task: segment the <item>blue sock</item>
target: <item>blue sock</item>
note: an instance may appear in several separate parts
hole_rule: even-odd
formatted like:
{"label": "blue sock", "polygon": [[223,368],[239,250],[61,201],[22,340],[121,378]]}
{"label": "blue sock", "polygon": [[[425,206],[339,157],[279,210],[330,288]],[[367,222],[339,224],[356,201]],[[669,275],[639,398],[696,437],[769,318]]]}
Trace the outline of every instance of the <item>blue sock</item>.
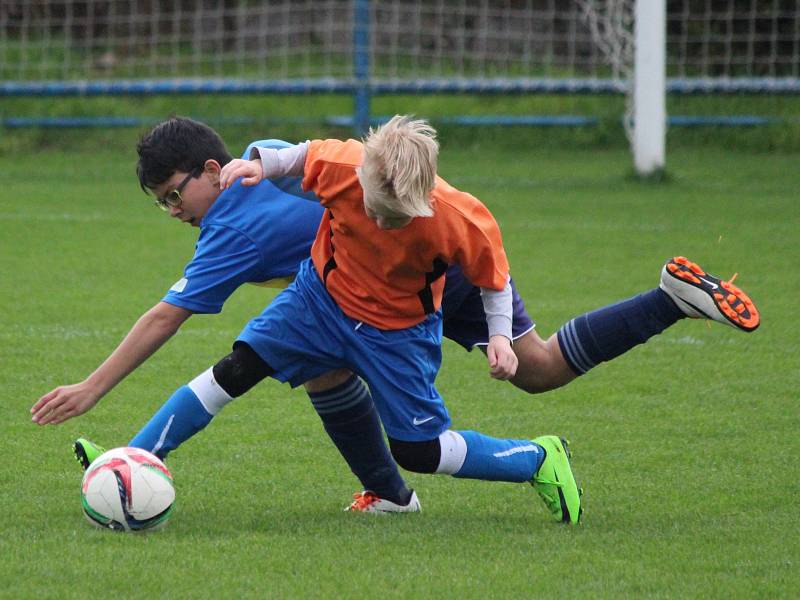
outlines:
{"label": "blue sock", "polygon": [[170,451],[203,429],[214,417],[209,413],[189,386],[185,385],[178,389],[156,413],[140,432],[129,442],[129,446],[141,448],[151,452],[163,460]]}
{"label": "blue sock", "polygon": [[452,474],[456,477],[495,481],[518,482],[530,481],[539,468],[545,457],[545,452],[543,448],[529,440],[499,439],[490,437],[474,431],[459,431],[453,432],[461,436],[466,444],[466,455],[463,463],[458,471]]}
{"label": "blue sock", "polygon": [[372,491],[380,497],[402,505],[408,504],[411,494],[399,472],[397,466],[386,445],[378,415],[368,390],[361,380],[353,375],[347,382],[324,392],[308,393],[313,405],[323,423],[324,428],[362,485],[364,490]]}
{"label": "blue sock", "polygon": [[647,341],[651,337],[661,332],[685,316],[682,312],[662,289],[656,288],[631,298],[579,316],[566,323],[557,333],[558,341],[564,357],[571,368],[580,376],[601,362],[608,361]]}

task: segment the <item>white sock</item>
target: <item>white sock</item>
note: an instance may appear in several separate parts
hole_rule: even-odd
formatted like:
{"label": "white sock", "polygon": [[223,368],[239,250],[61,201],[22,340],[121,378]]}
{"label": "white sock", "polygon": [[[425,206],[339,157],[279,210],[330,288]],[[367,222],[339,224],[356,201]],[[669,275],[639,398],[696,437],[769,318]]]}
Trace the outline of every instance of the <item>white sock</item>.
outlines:
{"label": "white sock", "polygon": [[458,433],[451,430],[447,430],[439,436],[441,452],[440,461],[435,473],[453,475],[459,471],[463,465],[467,452],[467,445],[465,439]]}
{"label": "white sock", "polygon": [[212,415],[218,414],[221,409],[233,399],[219,385],[216,381],[213,374],[213,366],[198,376],[187,385],[195,394],[207,412]]}

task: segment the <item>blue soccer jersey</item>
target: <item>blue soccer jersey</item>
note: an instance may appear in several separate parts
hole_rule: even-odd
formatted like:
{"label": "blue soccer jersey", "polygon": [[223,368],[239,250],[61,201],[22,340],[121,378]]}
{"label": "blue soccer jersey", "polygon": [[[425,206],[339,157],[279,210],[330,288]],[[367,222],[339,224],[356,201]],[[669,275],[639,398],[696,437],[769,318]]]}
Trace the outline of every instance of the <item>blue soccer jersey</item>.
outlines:
{"label": "blue soccer jersey", "polygon": [[[285,178],[275,182],[265,180],[255,186],[243,186],[238,182],[220,194],[200,223],[200,233],[193,258],[186,266],[183,276],[169,291],[162,301],[198,313],[218,313],[229,296],[242,284],[251,283],[284,287],[296,274],[300,263],[308,257],[311,243],[315,236],[324,209],[316,202],[308,201],[309,196],[301,191],[299,186],[300,178]],[[285,142],[270,140],[255,142],[260,146],[278,148],[288,146]]]}

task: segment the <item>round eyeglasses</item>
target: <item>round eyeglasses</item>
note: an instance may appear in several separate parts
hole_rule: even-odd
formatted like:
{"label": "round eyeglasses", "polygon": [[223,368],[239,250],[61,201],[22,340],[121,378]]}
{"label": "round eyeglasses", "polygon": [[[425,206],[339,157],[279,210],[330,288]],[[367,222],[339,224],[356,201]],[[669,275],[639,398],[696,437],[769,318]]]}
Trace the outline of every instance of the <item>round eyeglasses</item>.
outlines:
{"label": "round eyeglasses", "polygon": [[156,197],[155,202],[155,206],[166,212],[171,208],[179,208],[183,201],[181,193],[190,180],[197,177],[202,173],[203,169],[202,167],[198,167],[189,172],[185,178],[172,190],[163,197]]}

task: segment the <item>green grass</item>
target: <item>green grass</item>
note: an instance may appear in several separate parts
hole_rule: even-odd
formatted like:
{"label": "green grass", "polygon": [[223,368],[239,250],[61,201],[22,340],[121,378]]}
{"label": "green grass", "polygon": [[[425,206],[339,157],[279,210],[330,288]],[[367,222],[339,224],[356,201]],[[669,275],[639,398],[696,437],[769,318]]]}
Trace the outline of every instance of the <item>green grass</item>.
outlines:
{"label": "green grass", "polygon": [[[483,357],[445,342],[444,366],[437,382],[457,426],[503,436],[566,435],[572,442],[575,470],[586,491],[585,523],[573,529],[556,525],[529,487],[406,474],[424,504],[422,514],[379,519],[340,512],[358,485],[330,444],[304,394],[269,380],[227,408],[211,427],[169,457],[178,492],[177,509],[165,531],[148,535],[117,535],[91,528],[80,514],[79,472],[68,447],[82,434],[108,445],[124,444],[171,392],[226,353],[234,336],[272,297],[260,287],[239,290],[219,316],[195,316],[170,343],[87,414],[56,427],[39,428],[29,422],[29,405],[54,386],[78,381],[96,367],[140,315],[163,295],[192,253],[196,232],[165,218],[140,191],[132,171],[134,132],[117,132],[110,146],[0,155],[0,342],[0,424],[4,448],[0,473],[0,598],[125,598],[484,597],[793,597],[798,587],[798,409],[800,339],[792,312],[800,290],[797,193],[800,183],[796,154],[742,152],[721,146],[671,149],[667,183],[643,183],[629,177],[629,155],[624,148],[559,149],[556,145],[519,144],[475,132],[444,135],[440,170],[451,182],[485,200],[500,222],[514,276],[542,335],[548,335],[574,315],[655,286],[662,260],[682,252],[720,276],[740,272],[737,282],[757,300],[764,325],[751,336],[717,325],[684,321],[642,347],[558,391],[533,397],[489,378]],[[244,134],[231,140],[234,149],[245,142]]]}

